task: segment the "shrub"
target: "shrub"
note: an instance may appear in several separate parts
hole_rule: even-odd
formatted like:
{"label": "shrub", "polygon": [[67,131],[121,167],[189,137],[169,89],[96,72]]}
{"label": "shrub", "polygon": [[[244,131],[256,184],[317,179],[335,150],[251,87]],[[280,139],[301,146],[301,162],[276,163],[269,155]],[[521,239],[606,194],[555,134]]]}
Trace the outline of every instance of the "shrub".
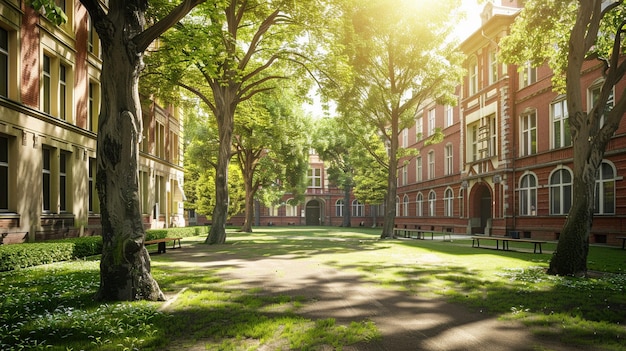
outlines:
{"label": "shrub", "polygon": [[102,238],[98,236],[93,236],[50,241],[45,242],[4,245],[0,245],[0,271],[6,271],[43,264],[96,255],[102,253]]}
{"label": "shrub", "polygon": [[150,230],[146,230],[145,240],[147,241],[149,240],[160,239],[168,237],[168,230],[164,229],[148,229]]}

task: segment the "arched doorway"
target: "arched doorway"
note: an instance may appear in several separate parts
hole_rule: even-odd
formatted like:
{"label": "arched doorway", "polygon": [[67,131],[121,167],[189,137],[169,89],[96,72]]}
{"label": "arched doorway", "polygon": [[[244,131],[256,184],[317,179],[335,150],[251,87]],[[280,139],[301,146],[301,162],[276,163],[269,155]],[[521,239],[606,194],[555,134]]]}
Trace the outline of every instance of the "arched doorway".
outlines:
{"label": "arched doorway", "polygon": [[472,220],[472,233],[478,233],[490,235],[492,214],[492,196],[489,186],[483,183],[480,183],[475,186],[472,192],[470,207],[471,211],[470,216]]}
{"label": "arched doorway", "polygon": [[321,225],[321,204],[319,200],[314,200],[309,201],[306,205],[305,213],[306,221],[306,225],[317,226]]}

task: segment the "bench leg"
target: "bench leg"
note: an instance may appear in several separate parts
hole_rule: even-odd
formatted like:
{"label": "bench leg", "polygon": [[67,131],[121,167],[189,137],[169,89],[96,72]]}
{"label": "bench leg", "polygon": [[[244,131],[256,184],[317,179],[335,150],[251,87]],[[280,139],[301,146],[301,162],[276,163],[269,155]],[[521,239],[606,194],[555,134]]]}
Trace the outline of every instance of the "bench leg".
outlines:
{"label": "bench leg", "polygon": [[161,253],[166,253],[166,243],[164,242],[159,242],[158,245],[158,251],[156,252]]}
{"label": "bench leg", "polygon": [[539,248],[539,252],[541,255],[542,251],[542,247],[541,243],[535,243],[534,253],[537,253],[537,247]]}
{"label": "bench leg", "polygon": [[623,251],[626,247],[626,237],[625,239],[621,239],[623,240],[622,245],[622,249]]}

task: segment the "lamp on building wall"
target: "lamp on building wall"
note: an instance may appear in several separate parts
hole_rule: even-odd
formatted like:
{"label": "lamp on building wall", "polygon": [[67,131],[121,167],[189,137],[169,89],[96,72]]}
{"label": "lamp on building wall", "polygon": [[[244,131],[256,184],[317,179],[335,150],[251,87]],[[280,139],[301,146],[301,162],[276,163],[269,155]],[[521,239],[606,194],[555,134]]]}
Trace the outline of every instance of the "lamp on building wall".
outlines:
{"label": "lamp on building wall", "polygon": [[501,176],[499,175],[494,175],[492,180],[493,180],[494,185],[495,184],[499,184],[501,181]]}
{"label": "lamp on building wall", "polygon": [[461,186],[463,189],[467,189],[469,185],[469,184],[467,180],[463,180],[461,184]]}

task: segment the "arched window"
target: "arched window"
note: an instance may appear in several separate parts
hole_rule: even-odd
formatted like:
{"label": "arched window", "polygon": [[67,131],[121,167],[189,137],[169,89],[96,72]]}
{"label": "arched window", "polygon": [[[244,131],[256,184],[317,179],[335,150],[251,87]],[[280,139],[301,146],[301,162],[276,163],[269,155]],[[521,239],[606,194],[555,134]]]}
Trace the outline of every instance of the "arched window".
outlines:
{"label": "arched window", "polygon": [[361,203],[356,199],[352,201],[352,216],[355,217],[363,217],[364,215],[364,204]]}
{"label": "arched window", "polygon": [[454,198],[452,189],[449,188],[445,190],[444,197],[444,215],[448,217],[452,217],[453,215],[453,202]]}
{"label": "arched window", "polygon": [[563,215],[568,213],[571,207],[572,199],[572,176],[570,170],[565,168],[561,168],[555,171],[554,171],[550,178],[550,213],[553,215]]}
{"label": "arched window", "polygon": [[431,190],[428,197],[428,206],[429,216],[435,216],[436,195],[436,193],[435,192]]}
{"label": "arched window", "polygon": [[418,193],[418,194],[416,197],[416,216],[421,217],[424,215],[423,212],[423,201],[424,203],[423,195],[422,193]]}
{"label": "arched window", "polygon": [[519,192],[519,214],[523,216],[535,216],[537,207],[537,182],[536,178],[534,174],[527,174],[522,177],[520,181]]}
{"label": "arched window", "polygon": [[287,200],[286,200],[285,204],[286,216],[290,217],[294,217],[297,216],[297,206],[291,205],[291,202],[295,199],[291,198]]}
{"label": "arched window", "polygon": [[465,190],[464,188],[460,188],[459,190],[459,194],[458,198],[459,202],[459,217],[464,218],[465,216],[465,211],[464,194]]}
{"label": "arched window", "polygon": [[344,200],[342,199],[338,199],[335,204],[335,213],[336,217],[343,217],[344,204]]}
{"label": "arched window", "polygon": [[396,196],[395,205],[395,212],[396,216],[400,215],[400,200],[399,196]]}
{"label": "arched window", "polygon": [[598,169],[596,177],[594,214],[615,214],[615,177],[616,173],[613,165],[604,160]]}
{"label": "arched window", "polygon": [[406,217],[407,215],[408,217],[409,207],[409,199],[408,195],[405,194],[403,198],[403,208],[402,215]]}

